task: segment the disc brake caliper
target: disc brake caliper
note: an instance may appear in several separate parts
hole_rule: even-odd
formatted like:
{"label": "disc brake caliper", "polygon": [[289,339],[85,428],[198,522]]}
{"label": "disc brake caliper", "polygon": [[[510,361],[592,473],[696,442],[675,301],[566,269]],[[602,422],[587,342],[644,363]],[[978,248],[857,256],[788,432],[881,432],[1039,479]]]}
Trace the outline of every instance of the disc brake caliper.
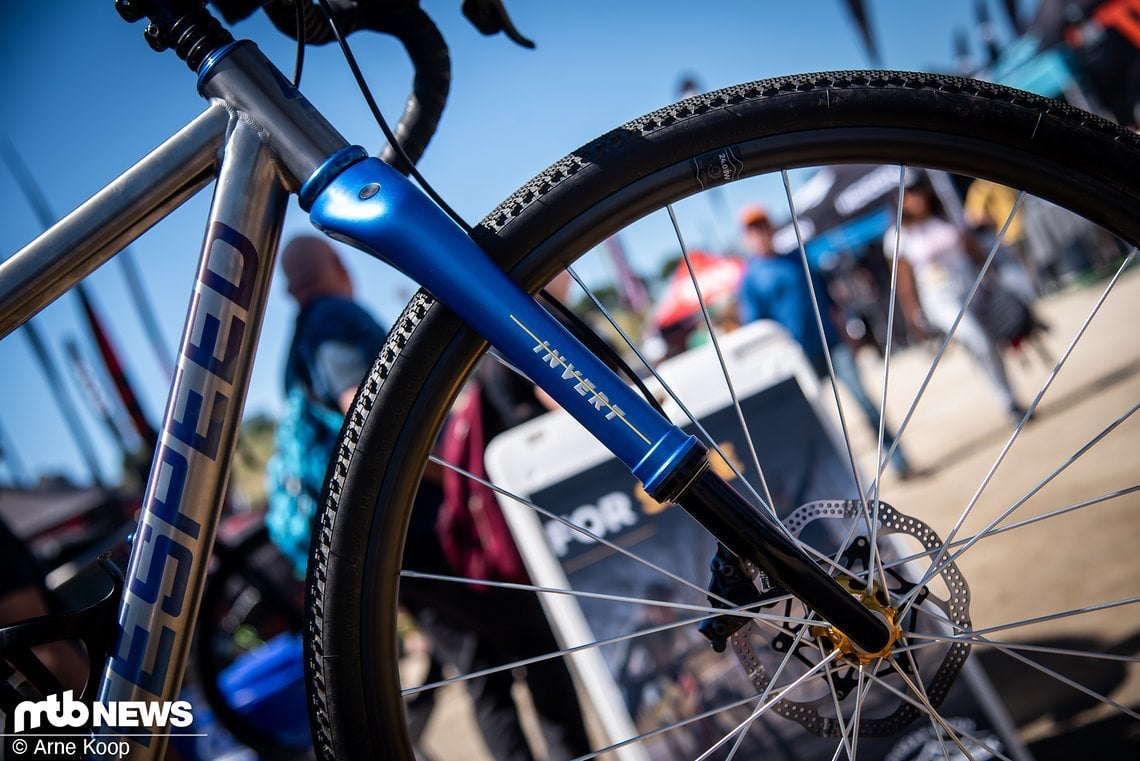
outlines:
{"label": "disc brake caliper", "polygon": [[[711,605],[722,608],[734,607],[740,609],[754,610],[763,606],[766,600],[785,594],[783,590],[773,586],[763,571],[741,559],[719,543],[718,548],[710,563],[711,578],[708,589],[708,598]],[[750,622],[751,617],[724,614],[702,620],[698,627],[700,633],[708,639],[716,653],[724,653],[729,638],[742,627]]]}

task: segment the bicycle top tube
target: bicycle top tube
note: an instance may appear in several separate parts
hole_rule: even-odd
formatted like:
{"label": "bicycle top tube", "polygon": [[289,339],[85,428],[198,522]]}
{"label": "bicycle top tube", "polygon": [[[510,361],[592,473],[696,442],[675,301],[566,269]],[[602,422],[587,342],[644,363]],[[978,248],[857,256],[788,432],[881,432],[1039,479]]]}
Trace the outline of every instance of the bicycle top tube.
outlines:
{"label": "bicycle top tube", "polygon": [[[237,112],[247,115],[272,138],[272,149],[288,176],[288,186],[296,193],[314,176],[324,176],[327,170],[340,168],[343,164],[329,166],[327,162],[350,147],[348,143],[306,99],[283,76],[261,53],[251,41],[231,42],[206,58],[200,70],[198,89],[204,97],[220,99]],[[355,158],[363,157],[362,149],[356,149]]]}

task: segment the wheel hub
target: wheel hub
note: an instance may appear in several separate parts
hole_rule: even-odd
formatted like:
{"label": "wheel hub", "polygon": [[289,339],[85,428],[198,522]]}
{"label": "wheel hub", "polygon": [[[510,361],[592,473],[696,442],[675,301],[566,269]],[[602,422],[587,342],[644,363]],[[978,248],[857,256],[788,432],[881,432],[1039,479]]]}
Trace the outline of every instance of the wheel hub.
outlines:
{"label": "wheel hub", "polygon": [[858,648],[846,634],[832,625],[820,625],[810,627],[811,636],[823,644],[826,650],[838,650],[845,659],[860,665],[867,665],[878,659],[889,657],[895,644],[901,636],[901,630],[897,622],[899,615],[898,610],[885,602],[887,596],[879,582],[874,582],[871,589],[846,576],[835,579],[839,584],[845,588],[865,606],[886,623],[889,631],[889,640],[883,648],[875,652],[866,652]]}
{"label": "wheel hub", "polygon": [[[920,685],[926,701],[934,708],[942,703],[969,653],[969,644],[945,637],[959,631],[970,631],[968,586],[954,563],[941,561],[937,572],[919,588],[919,582],[944,543],[928,525],[879,502],[876,522],[877,556],[882,564],[869,588],[860,578],[869,578],[870,544],[865,531],[867,519],[859,501],[820,501],[801,506],[782,521],[793,536],[814,546],[822,554],[834,557],[852,576],[840,574],[836,580],[890,626],[890,642],[881,650],[872,654],[860,650],[843,632],[828,624],[779,623],[751,620],[733,632],[728,640],[758,695],[767,692],[773,682],[787,684],[811,670],[816,674],[773,705],[771,710],[821,736],[836,737],[844,725],[837,712],[852,716],[854,696],[862,690],[859,735],[871,737],[896,734],[921,714],[913,702],[896,697],[910,692],[907,682]],[[761,596],[772,601],[763,609],[792,620],[815,615],[778,588],[767,589]],[[757,567],[745,561],[743,571],[757,579]],[[842,655],[827,664],[820,663],[837,649]],[[853,526],[864,531],[852,540]]]}

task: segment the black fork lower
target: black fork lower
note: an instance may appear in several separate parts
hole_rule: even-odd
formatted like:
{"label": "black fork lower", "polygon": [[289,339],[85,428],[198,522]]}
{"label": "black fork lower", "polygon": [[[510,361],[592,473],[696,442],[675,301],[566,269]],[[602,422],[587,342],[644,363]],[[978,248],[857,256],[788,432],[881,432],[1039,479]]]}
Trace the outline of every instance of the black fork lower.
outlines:
{"label": "black fork lower", "polygon": [[772,582],[794,595],[826,621],[844,633],[861,650],[871,653],[879,652],[890,643],[890,632],[886,623],[831,577],[790,538],[776,519],[747,500],[729,484],[710,469],[705,468],[668,500],[680,505],[733,553],[754,563],[768,575]]}

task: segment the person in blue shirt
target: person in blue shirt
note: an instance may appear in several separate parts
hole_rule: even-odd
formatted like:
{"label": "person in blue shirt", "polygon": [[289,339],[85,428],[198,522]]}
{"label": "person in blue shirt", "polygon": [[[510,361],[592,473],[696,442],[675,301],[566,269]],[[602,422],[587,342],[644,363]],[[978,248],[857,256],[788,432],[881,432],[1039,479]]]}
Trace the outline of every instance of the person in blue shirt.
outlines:
{"label": "person in blue shirt", "polygon": [[267,465],[267,526],[271,539],[293,564],[297,577],[303,579],[308,559],[312,520],[317,508],[324,479],[345,414],[360,383],[386,338],[386,331],[353,298],[353,285],[348,272],[332,246],[316,236],[297,236],[282,248],[281,265],[289,294],[299,306],[286,359],[284,377],[285,407],[275,431],[273,455]]}
{"label": "person in blue shirt", "polygon": [[315,400],[342,414],[350,407],[357,388],[383,343],[387,333],[370,314],[353,300],[353,285],[350,275],[334,249],[324,240],[315,236],[297,236],[284,247],[281,259],[289,293],[299,306],[293,339],[286,359],[285,384],[287,393],[301,386]]}
{"label": "person in blue shirt", "polygon": [[[744,241],[750,254],[739,288],[738,303],[741,325],[765,318],[779,323],[800,346],[818,376],[828,379],[827,355],[829,351],[836,378],[845,385],[876,435],[880,425],[880,413],[863,386],[858,374],[853,351],[842,339],[832,320],[833,303],[822,280],[813,271],[810,286],[818,303],[822,320],[818,320],[800,257],[779,255],[773,248],[773,226],[765,208],[758,206],[748,206],[741,213]],[[907,478],[914,474],[901,448],[897,446],[889,461],[900,477]],[[888,425],[884,433],[884,450],[890,449],[896,439]],[[820,321],[827,349],[820,335]]]}

